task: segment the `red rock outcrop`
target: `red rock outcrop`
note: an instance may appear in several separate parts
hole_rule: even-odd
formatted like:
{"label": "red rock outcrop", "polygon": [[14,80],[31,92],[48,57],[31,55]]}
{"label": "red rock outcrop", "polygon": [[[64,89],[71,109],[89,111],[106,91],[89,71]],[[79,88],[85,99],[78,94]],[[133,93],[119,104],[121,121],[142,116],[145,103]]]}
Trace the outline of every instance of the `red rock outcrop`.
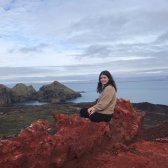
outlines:
{"label": "red rock outcrop", "polygon": [[[137,168],[146,167],[157,167],[166,168],[168,161],[168,143],[150,142],[143,141],[141,142],[137,142],[128,146],[127,144],[132,142],[138,135],[143,116],[143,114],[137,113],[132,107],[129,101],[118,99],[115,111],[114,118],[108,123],[100,122],[102,123],[93,123],[88,119],[80,118],[77,114],[70,115],[55,113],[55,118],[56,122],[54,127],[56,131],[56,133],[52,135],[48,133],[50,128],[48,122],[43,120],[39,120],[31,124],[28,128],[21,130],[17,137],[12,139],[4,139],[0,140],[0,168],[60,168],[62,167],[67,168],[94,168],[98,167],[103,168],[128,168],[133,167]],[[166,162],[164,164],[160,165],[163,160]]]}
{"label": "red rock outcrop", "polygon": [[110,130],[108,133],[111,138],[112,141],[114,142],[129,143],[133,141],[137,136],[140,130],[144,114],[145,113],[137,113],[132,106],[130,102],[123,99],[118,99],[117,102],[115,109],[114,115],[113,116],[113,120],[109,123]]}
{"label": "red rock outcrop", "polygon": [[106,144],[104,148],[99,148],[98,150],[94,151],[90,154],[80,158],[77,162],[74,161],[70,163],[66,164],[67,165],[63,168],[71,168],[75,167],[82,168],[130,168],[167,168],[168,166],[168,143],[151,142],[147,141],[139,141],[129,146],[125,146],[121,144],[117,144],[113,146]]}

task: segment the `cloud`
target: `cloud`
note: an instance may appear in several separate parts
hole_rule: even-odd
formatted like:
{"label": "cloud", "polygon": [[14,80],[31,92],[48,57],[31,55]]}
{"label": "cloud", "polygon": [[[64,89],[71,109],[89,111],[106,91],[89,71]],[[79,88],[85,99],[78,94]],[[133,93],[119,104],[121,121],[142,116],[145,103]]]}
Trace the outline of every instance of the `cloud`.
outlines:
{"label": "cloud", "polygon": [[165,32],[158,36],[155,42],[156,43],[168,43],[168,31]]}
{"label": "cloud", "polygon": [[84,56],[91,57],[89,56],[96,57],[108,57],[110,53],[110,48],[109,50],[108,46],[102,45],[95,45],[91,46],[90,45],[87,49],[86,47],[85,53],[82,55]]}
{"label": "cloud", "polygon": [[38,53],[43,52],[41,51],[49,45],[43,43],[41,44],[36,45],[38,46],[30,47],[24,47],[19,49],[20,52],[24,53],[35,52],[40,52]]}
{"label": "cloud", "polygon": [[12,9],[14,4],[16,1],[17,0],[10,0],[9,2],[4,5],[3,9],[6,11],[8,11]]}
{"label": "cloud", "polygon": [[[122,0],[95,0],[94,2],[87,0],[76,0],[68,1],[52,0],[48,1],[34,0],[27,1],[19,0],[2,0],[0,3],[0,54],[0,67],[36,67],[45,66],[43,67],[59,66],[59,73],[63,72],[63,74],[68,75],[75,74],[73,75],[98,73],[103,69],[109,69],[118,74],[143,72],[143,69],[148,72],[153,71],[167,73],[165,69],[168,58],[168,32],[168,8],[167,10],[168,1],[162,0],[159,1],[155,0],[143,1],[126,0],[124,4]],[[40,73],[46,75],[42,69]],[[7,75],[7,71],[2,71]],[[61,66],[63,70],[60,72]]]}

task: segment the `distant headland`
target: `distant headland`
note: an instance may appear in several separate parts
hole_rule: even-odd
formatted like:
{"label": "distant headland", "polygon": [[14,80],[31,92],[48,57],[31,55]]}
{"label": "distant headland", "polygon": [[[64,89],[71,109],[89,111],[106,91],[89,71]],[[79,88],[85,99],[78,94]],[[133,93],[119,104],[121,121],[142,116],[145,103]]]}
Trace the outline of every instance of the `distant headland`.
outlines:
{"label": "distant headland", "polygon": [[20,83],[16,84],[13,88],[10,88],[2,84],[0,84],[0,106],[9,106],[13,104],[18,103],[29,101],[36,101],[52,103],[57,103],[64,102],[67,100],[76,98],[81,96],[81,94],[80,93],[73,90],[62,84],[57,81],[55,81],[49,84],[45,85],[44,85],[37,91],[34,89],[32,85],[28,86],[22,83]]}

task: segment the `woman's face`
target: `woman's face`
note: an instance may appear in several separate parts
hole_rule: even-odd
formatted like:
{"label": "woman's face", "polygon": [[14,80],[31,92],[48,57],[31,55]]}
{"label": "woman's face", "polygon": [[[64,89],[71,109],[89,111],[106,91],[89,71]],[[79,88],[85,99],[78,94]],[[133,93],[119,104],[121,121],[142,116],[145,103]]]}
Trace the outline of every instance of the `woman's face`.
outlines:
{"label": "woman's face", "polygon": [[101,75],[100,78],[100,82],[103,84],[101,85],[105,85],[109,82],[109,78],[105,75]]}

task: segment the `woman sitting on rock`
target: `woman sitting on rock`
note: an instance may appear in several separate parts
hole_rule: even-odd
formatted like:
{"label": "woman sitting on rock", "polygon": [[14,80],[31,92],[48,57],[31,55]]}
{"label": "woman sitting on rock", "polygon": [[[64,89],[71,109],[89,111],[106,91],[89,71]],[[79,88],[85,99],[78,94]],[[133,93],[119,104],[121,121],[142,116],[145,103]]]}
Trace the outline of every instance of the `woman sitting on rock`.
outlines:
{"label": "woman sitting on rock", "polygon": [[102,71],[99,76],[99,81],[97,87],[97,92],[101,94],[100,95],[95,105],[89,108],[85,108],[81,109],[80,114],[81,117],[88,118],[92,121],[95,122],[100,122],[102,121],[107,122],[111,120],[114,110],[117,98],[116,97],[117,88],[112,76],[109,71]]}

